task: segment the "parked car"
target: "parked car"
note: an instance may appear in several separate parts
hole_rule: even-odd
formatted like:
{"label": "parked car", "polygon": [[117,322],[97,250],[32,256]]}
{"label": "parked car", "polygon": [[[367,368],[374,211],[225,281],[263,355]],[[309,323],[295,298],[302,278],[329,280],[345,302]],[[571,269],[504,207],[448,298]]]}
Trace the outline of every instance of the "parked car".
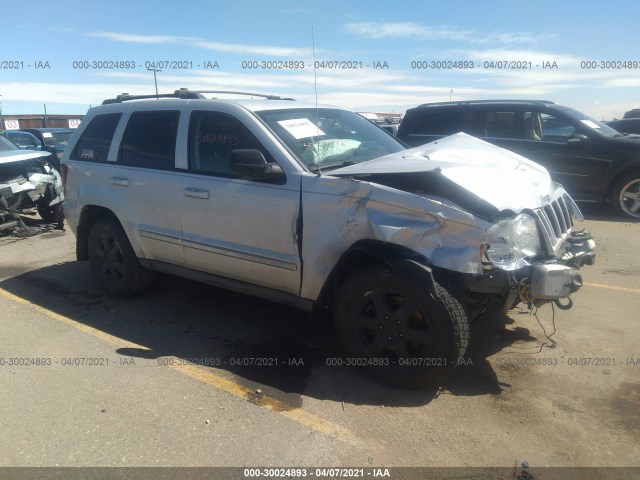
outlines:
{"label": "parked car", "polygon": [[378,126],[392,135],[396,135],[399,127],[399,125],[394,123],[390,123],[384,122],[386,123],[379,123],[377,124]]}
{"label": "parked car", "polygon": [[621,119],[605,122],[608,126],[621,133],[625,134],[640,134],[640,118],[629,118],[625,119]]}
{"label": "parked car", "polygon": [[623,135],[606,125],[576,110],[546,101],[490,100],[423,104],[407,111],[397,134],[398,138],[410,146],[417,146],[457,132],[464,132],[520,154],[545,166],[554,180],[563,185],[576,201],[604,202],[609,200],[618,212],[629,218],[640,219],[640,138]]}
{"label": "parked car", "polygon": [[20,130],[6,130],[3,134],[8,138],[18,145],[21,149],[26,150],[42,150],[41,145],[41,141],[34,135],[32,133]]}
{"label": "parked car", "polygon": [[9,214],[8,210],[15,212],[35,208],[43,219],[47,222],[57,223],[63,220],[62,200],[64,200],[60,175],[49,163],[50,154],[48,152],[30,151],[21,150],[18,146],[0,134],[0,225]]}
{"label": "parked car", "polygon": [[399,124],[391,122],[386,118],[382,117],[375,113],[369,112],[357,112],[357,113],[389,133],[392,135],[396,135],[398,130]]}
{"label": "parked car", "polygon": [[206,99],[203,92],[180,90],[159,97],[121,95],[89,110],[61,159],[66,192],[65,211],[70,230],[76,235],[77,260],[88,260],[94,276],[107,292],[124,297],[148,289],[154,272],[166,272],[313,311],[329,311],[350,363],[367,367],[376,377],[401,386],[419,386],[442,380],[462,360],[469,341],[469,320],[491,307],[509,309],[523,302],[529,309],[551,302],[570,308],[570,295],[581,287],[580,267],[594,262],[594,243],[587,231],[573,229],[580,211],[562,187],[552,182],[547,171],[533,162],[462,133],[412,151],[357,113],[335,107],[303,103],[266,96],[262,99]]}
{"label": "parked car", "polygon": [[41,149],[50,152],[55,155],[54,166],[58,171],[60,167],[59,160],[74,130],[66,128],[27,128],[21,130],[30,133],[37,137],[40,143]]}

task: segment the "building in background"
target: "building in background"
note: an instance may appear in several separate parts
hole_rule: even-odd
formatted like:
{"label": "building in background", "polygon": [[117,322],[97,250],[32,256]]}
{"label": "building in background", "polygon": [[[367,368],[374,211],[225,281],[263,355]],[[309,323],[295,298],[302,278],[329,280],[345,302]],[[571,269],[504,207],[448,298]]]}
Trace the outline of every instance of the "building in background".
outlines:
{"label": "building in background", "polygon": [[74,129],[78,127],[84,115],[38,114],[7,115],[3,114],[1,118],[0,126],[0,130],[16,130],[28,128],[70,128]]}

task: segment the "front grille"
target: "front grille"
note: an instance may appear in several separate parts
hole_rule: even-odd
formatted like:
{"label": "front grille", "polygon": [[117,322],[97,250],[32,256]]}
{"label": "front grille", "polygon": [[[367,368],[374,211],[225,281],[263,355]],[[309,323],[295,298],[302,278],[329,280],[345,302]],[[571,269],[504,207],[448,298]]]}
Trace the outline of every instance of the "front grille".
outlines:
{"label": "front grille", "polygon": [[556,255],[561,245],[569,235],[573,226],[571,210],[571,201],[567,194],[563,194],[545,206],[533,211],[536,218],[547,249],[547,253]]}

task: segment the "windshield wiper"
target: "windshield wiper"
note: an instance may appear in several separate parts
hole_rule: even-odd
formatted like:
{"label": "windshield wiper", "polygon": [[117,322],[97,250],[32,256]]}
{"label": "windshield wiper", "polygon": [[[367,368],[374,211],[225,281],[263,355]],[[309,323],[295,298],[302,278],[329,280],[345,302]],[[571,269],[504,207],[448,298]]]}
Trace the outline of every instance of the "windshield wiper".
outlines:
{"label": "windshield wiper", "polygon": [[323,171],[327,171],[336,169],[349,166],[354,165],[359,162],[347,161],[346,161],[341,163],[323,167]]}

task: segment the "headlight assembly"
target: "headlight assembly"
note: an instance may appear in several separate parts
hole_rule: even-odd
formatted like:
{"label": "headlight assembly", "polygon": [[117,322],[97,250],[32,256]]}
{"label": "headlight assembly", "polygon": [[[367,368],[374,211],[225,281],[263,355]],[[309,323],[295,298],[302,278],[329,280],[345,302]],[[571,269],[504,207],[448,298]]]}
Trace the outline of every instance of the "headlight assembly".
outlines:
{"label": "headlight assembly", "polygon": [[526,259],[536,255],[541,249],[540,241],[535,219],[528,214],[521,214],[512,219],[503,219],[498,221],[487,233],[484,252],[488,260],[495,266],[508,271],[519,269],[530,264]]}

